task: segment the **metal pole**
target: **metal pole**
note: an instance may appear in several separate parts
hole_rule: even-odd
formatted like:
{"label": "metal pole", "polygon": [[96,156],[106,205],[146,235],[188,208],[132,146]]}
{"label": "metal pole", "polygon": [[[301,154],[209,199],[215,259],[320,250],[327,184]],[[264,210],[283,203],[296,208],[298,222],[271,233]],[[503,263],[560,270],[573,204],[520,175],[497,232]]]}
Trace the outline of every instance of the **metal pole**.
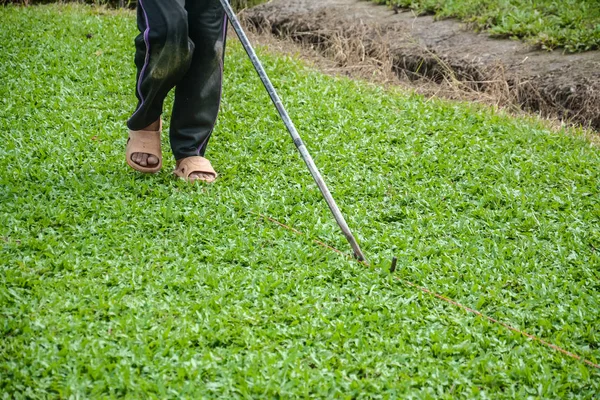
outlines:
{"label": "metal pole", "polygon": [[239,21],[227,0],[220,0],[223,7],[234,29],[274,104],[290,134],[296,147],[301,155],[315,181],[326,201],[336,221],[353,249],[355,258],[361,261],[365,261],[365,258],[361,250],[323,179],[318,169],[304,144],[270,80],[243,30]]}

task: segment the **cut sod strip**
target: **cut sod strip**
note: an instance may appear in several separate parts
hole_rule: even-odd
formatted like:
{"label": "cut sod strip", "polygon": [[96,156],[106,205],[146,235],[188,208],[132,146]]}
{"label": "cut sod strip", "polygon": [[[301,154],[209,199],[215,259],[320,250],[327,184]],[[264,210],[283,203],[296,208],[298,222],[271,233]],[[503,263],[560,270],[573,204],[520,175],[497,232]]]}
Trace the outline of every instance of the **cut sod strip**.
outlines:
{"label": "cut sod strip", "polygon": [[474,28],[486,31],[495,37],[521,39],[545,49],[561,47],[570,52],[576,52],[600,49],[600,3],[596,0],[539,0],[534,2],[526,0],[516,0],[496,2],[484,2],[468,0],[445,1],[433,0],[372,0],[381,4],[390,4],[395,7],[402,7],[418,15],[434,14],[438,18],[458,18],[468,23]]}

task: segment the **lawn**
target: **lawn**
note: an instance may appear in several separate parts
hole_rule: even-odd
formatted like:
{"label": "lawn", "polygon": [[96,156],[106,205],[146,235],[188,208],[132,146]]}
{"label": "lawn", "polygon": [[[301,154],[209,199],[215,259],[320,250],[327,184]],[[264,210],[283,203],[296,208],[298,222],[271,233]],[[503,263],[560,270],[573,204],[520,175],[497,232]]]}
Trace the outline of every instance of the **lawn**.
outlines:
{"label": "lawn", "polygon": [[567,51],[572,52],[600,49],[600,1],[593,0],[451,0],[372,0],[381,4],[391,4],[411,9],[418,15],[433,14],[440,18],[456,17],[471,24],[475,28],[484,30],[497,37],[519,38],[546,49],[563,48]]}
{"label": "lawn", "polygon": [[[162,173],[150,176],[136,174],[124,164],[125,121],[134,108],[133,38],[137,32],[133,14],[79,6],[56,6],[0,7],[0,343],[0,391],[2,398],[194,398],[209,397],[236,398],[324,397],[343,398],[595,398],[600,392],[600,370],[405,284],[402,280],[413,282],[566,349],[594,363],[600,363],[600,149],[575,130],[556,131],[534,118],[513,118],[495,110],[463,103],[443,102],[350,80],[325,76],[293,59],[258,49],[266,67],[371,264],[368,268],[312,243],[311,237],[350,252],[238,42],[229,40],[222,112],[208,154],[221,176],[214,185],[188,185],[171,177],[174,161],[167,157]],[[303,238],[254,215],[261,212],[307,233]],[[394,276],[387,271],[392,254],[400,259]]]}

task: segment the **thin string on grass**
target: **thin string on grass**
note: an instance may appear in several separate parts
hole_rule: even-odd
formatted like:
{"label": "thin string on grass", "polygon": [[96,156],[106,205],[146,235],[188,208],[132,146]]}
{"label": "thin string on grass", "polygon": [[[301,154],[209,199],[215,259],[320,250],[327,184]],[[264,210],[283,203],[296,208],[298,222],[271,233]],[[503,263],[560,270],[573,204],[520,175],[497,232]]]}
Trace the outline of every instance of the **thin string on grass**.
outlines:
{"label": "thin string on grass", "polygon": [[[600,369],[600,365],[586,359],[559,346],[524,331],[518,329],[508,324],[493,318],[473,309],[445,296],[439,294],[427,288],[418,285],[414,283],[395,276],[393,278],[402,283],[413,288],[419,289],[423,292],[443,301],[487,320],[493,323],[500,325],[509,330],[524,336],[532,340],[574,359],[582,362],[594,368]],[[276,224],[283,228],[301,236],[306,236],[305,234],[294,228],[278,221],[268,216],[259,213],[251,212],[254,214],[266,220]],[[349,259],[356,261],[365,266],[370,266],[367,262],[355,260],[353,257],[333,247],[315,239],[310,239],[315,243],[322,247],[335,252]]]}

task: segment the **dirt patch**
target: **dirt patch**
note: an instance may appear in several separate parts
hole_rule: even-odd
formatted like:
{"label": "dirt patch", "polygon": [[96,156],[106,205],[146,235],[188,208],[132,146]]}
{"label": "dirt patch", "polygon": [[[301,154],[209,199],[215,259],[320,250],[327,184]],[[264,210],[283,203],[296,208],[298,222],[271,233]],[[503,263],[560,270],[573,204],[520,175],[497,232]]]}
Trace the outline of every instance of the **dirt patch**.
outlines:
{"label": "dirt patch", "polygon": [[358,0],[274,0],[246,11],[241,15],[246,25],[281,38],[291,39],[322,54],[342,69],[363,68],[367,65],[373,70],[378,68],[383,76],[393,75],[396,81],[426,86],[431,92],[431,85],[437,85],[442,95],[449,94],[448,86],[465,93],[475,93],[500,106],[516,106],[522,109],[600,130],[600,51],[577,54],[564,54],[559,51],[550,52],[538,50],[518,41],[492,39],[488,35],[474,33],[454,20],[435,21],[431,16],[416,17],[409,12],[396,13],[386,7]]}

